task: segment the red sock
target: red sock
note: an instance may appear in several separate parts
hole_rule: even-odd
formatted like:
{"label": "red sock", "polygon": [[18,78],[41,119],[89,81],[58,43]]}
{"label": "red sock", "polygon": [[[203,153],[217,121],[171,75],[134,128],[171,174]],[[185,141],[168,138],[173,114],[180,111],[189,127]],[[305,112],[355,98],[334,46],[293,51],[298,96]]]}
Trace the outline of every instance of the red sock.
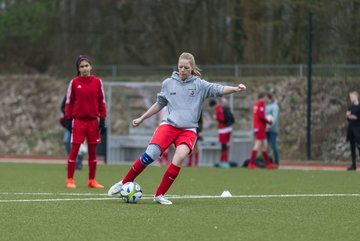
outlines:
{"label": "red sock", "polygon": [[265,161],[266,165],[267,165],[271,164],[270,160],[268,156],[267,151],[263,151],[263,153],[262,151],[263,157]]}
{"label": "red sock", "polygon": [[224,159],[224,153],[226,152],[222,151],[221,150],[220,158],[220,162],[225,162]]}
{"label": "red sock", "polygon": [[97,163],[96,158],[96,145],[94,144],[88,144],[88,148],[89,160],[88,159],[89,167],[89,171],[88,176],[89,180],[95,179]]}
{"label": "red sock", "polygon": [[70,152],[67,162],[67,178],[73,178],[74,176],[75,169],[76,165],[76,159],[79,151],[80,145],[81,144],[76,143],[72,143],[71,151]]}
{"label": "red sock", "polygon": [[222,152],[222,162],[223,162],[227,163],[228,161],[228,155],[229,149],[227,148],[226,150]]}
{"label": "red sock", "polygon": [[250,159],[249,164],[251,164],[255,165],[255,160],[257,156],[257,150],[252,150]]}
{"label": "red sock", "polygon": [[138,157],[138,158],[134,163],[132,167],[131,167],[126,175],[123,180],[123,183],[131,182],[135,180],[135,179],[146,167],[146,165],[142,164],[140,160],[140,157]]}
{"label": "red sock", "polygon": [[198,166],[199,158],[199,154],[198,150],[195,154],[195,159],[194,166],[197,167]]}
{"label": "red sock", "polygon": [[225,152],[224,157],[225,162],[228,162],[228,158],[229,150],[228,148]]}
{"label": "red sock", "polygon": [[156,192],[156,195],[154,196],[164,195],[168,190],[172,184],[175,180],[179,173],[181,168],[176,166],[171,163],[164,175],[160,184]]}

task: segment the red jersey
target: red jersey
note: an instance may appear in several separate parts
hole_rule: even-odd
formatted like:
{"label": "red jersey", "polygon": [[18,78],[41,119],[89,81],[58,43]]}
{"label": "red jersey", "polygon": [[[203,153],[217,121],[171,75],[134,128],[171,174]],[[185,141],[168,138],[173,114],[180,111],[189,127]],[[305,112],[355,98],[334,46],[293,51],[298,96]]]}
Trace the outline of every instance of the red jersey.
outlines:
{"label": "red jersey", "polygon": [[102,80],[92,75],[87,77],[78,76],[70,81],[67,92],[65,108],[65,117],[68,119],[77,119],[88,120],[95,119],[99,117],[105,120],[106,116],[106,105],[104,95],[103,85]]}
{"label": "red jersey", "polygon": [[271,124],[271,121],[267,120],[265,114],[265,105],[263,101],[262,100],[258,100],[253,107],[253,125],[255,130],[266,130],[266,124]]}

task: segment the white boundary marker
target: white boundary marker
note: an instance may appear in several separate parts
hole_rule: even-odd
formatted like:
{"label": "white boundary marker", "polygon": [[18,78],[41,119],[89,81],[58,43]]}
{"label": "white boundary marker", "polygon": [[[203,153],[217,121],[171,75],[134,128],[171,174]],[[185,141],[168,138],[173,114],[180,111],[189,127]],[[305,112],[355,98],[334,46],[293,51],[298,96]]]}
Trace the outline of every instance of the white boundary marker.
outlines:
{"label": "white boundary marker", "polygon": [[[14,199],[10,200],[4,199],[0,199],[0,203],[30,202],[50,202],[73,201],[92,201],[113,200],[120,199],[116,197],[107,197],[107,194],[101,194],[79,193],[19,193],[2,192],[0,195],[23,195],[46,196],[106,196],[104,197],[97,197],[75,198],[55,198],[33,199]],[[308,197],[360,197],[360,193],[353,194],[283,194],[261,195],[234,195],[230,197],[223,197],[216,195],[167,195],[168,198],[173,199],[206,199],[229,198],[285,198]],[[142,199],[152,199],[153,195],[144,194]]]}

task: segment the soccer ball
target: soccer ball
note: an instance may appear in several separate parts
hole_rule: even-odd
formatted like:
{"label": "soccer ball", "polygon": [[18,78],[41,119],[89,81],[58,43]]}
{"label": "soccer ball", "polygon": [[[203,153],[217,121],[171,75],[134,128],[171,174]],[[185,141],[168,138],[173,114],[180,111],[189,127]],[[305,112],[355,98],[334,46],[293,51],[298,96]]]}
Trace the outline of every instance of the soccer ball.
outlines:
{"label": "soccer ball", "polygon": [[135,203],[139,200],[138,199],[142,198],[142,190],[139,184],[135,182],[126,182],[122,187],[120,191],[120,195],[124,202],[131,203]]}

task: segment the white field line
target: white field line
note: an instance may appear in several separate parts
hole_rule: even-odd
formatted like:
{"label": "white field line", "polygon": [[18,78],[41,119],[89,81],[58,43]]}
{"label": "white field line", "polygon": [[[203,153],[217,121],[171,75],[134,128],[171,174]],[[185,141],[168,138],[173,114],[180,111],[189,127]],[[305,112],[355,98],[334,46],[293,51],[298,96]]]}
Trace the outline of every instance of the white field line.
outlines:
{"label": "white field line", "polygon": [[107,196],[107,194],[103,194],[85,193],[39,193],[21,192],[13,192],[15,193],[7,192],[0,192],[0,195],[31,195],[48,196]]}
{"label": "white field line", "polygon": [[[167,197],[171,199],[204,199],[227,198],[285,198],[308,197],[360,197],[360,194],[276,194],[272,195],[234,195],[230,197],[223,197],[215,195],[168,195]],[[21,199],[5,200],[7,199],[1,200],[0,198],[0,203],[26,202],[49,202],[72,201],[89,201],[110,200],[114,200],[119,198],[117,197],[96,197],[94,198],[56,198],[34,199]],[[106,194],[97,194],[75,193],[14,193],[4,192],[0,194],[1,195],[45,195],[52,196],[50,195],[61,196],[106,196]],[[146,194],[148,195],[144,195],[142,199],[152,199],[154,195],[150,195]]]}

